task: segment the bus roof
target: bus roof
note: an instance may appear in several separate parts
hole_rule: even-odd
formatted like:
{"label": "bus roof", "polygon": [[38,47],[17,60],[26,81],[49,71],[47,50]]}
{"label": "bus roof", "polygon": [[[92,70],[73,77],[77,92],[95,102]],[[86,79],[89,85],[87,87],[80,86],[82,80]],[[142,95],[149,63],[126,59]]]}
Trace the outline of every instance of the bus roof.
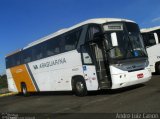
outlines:
{"label": "bus roof", "polygon": [[150,32],[160,29],[160,26],[156,26],[156,27],[149,28],[145,28],[141,29],[142,34],[143,33]]}
{"label": "bus roof", "polygon": [[21,49],[19,49],[5,56],[6,57],[8,57],[17,53],[21,51]]}
{"label": "bus roof", "polygon": [[69,28],[65,28],[51,34],[45,37],[39,39],[29,44],[25,47],[22,49],[26,49],[40,43],[45,41],[49,39],[57,36],[64,33],[79,27],[84,25],[87,24],[93,23],[98,24],[103,24],[109,22],[119,21],[134,22],[135,24],[135,22],[130,20],[117,18],[98,18],[94,19],[90,19],[75,25]]}

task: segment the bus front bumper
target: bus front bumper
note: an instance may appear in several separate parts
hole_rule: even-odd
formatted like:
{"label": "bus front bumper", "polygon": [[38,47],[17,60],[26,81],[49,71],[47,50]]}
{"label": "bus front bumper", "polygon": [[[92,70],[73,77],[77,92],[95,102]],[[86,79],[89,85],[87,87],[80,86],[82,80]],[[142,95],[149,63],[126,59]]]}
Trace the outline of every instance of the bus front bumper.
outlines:
{"label": "bus front bumper", "polygon": [[116,89],[129,86],[139,84],[146,82],[150,80],[152,75],[151,76],[151,72],[150,69],[146,68],[143,70],[142,70],[131,72],[127,72],[116,74],[112,74],[112,85],[111,89]]}

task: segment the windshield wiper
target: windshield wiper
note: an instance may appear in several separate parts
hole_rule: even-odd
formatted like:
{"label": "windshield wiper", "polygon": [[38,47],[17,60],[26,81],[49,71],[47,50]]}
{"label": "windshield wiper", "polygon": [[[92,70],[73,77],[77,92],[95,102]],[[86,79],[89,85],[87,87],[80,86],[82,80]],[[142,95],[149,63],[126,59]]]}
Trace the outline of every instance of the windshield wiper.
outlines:
{"label": "windshield wiper", "polygon": [[113,49],[117,47],[112,47],[106,50],[105,48],[105,52],[108,52]]}

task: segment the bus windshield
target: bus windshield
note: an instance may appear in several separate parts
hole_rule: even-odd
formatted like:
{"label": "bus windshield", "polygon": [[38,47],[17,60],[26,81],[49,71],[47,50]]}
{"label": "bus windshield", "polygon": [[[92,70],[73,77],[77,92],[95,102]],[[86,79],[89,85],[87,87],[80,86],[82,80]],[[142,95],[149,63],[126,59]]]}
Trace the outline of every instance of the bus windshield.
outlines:
{"label": "bus windshield", "polygon": [[[134,58],[145,57],[147,56],[146,53],[143,43],[142,38],[141,39],[139,28],[137,24],[128,22],[123,22],[125,23],[118,23],[120,24],[115,23],[107,24],[108,26],[107,28],[105,25],[104,29],[106,32],[105,33],[105,37],[107,45],[107,48],[109,48],[109,55],[111,59],[125,59]],[[118,46],[114,47],[112,47],[111,38],[111,33],[112,33],[115,32],[117,36],[118,44]]]}

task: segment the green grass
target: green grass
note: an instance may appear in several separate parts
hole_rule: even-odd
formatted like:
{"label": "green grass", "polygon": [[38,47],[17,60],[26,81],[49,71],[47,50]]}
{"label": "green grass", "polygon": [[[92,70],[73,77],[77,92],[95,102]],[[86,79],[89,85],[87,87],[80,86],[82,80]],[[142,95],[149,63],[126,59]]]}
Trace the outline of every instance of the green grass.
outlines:
{"label": "green grass", "polygon": [[6,75],[4,75],[0,77],[0,89],[5,88],[9,87],[8,86],[7,81],[7,79]]}

